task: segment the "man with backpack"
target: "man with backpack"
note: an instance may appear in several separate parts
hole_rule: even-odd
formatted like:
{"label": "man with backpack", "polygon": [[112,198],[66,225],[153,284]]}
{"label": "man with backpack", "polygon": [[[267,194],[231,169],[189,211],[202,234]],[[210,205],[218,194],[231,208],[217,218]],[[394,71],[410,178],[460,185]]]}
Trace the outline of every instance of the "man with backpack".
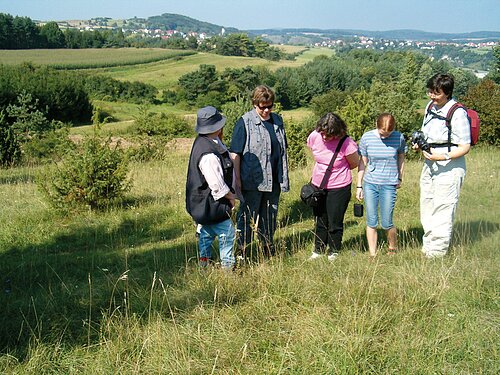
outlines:
{"label": "man with backpack", "polygon": [[[457,103],[452,97],[454,85],[454,80],[451,75],[443,74],[436,74],[427,81],[428,94],[431,99],[426,108],[423,124],[421,129],[430,148],[425,147],[428,151],[422,150],[423,155],[426,159],[420,176],[420,214],[424,232],[423,238],[422,251],[427,258],[438,258],[446,255],[449,248],[452,235],[452,228],[460,192],[466,173],[465,155],[469,152],[471,145],[471,127],[466,109],[462,106],[455,107],[452,116],[448,118],[450,109]],[[413,144],[413,149],[420,149],[422,145]]]}

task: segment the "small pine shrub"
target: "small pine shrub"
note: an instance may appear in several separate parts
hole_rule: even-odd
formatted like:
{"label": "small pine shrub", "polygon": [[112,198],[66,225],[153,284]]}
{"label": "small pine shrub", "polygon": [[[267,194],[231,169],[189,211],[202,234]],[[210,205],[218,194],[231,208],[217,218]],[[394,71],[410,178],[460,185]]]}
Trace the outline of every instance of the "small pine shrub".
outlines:
{"label": "small pine shrub", "polygon": [[141,106],[139,109],[139,114],[135,119],[136,127],[138,135],[155,136],[161,136],[170,140],[177,137],[189,137],[194,136],[194,131],[188,122],[181,117],[164,113],[160,113],[150,112],[147,106]]}
{"label": "small pine shrub", "polygon": [[23,162],[26,162],[30,164],[42,163],[55,160],[60,160],[61,156],[66,154],[66,153],[73,145],[68,137],[69,133],[69,129],[66,127],[61,127],[59,129],[48,131],[36,137],[34,137],[27,142],[23,144],[22,151],[23,149]]}
{"label": "small pine shrub", "polygon": [[224,127],[224,141],[228,146],[231,140],[235,124],[241,116],[252,108],[250,101],[246,100],[240,95],[234,102],[229,102],[224,104],[221,109],[222,113],[226,116],[226,123]]}
{"label": "small pine shrub", "polygon": [[288,144],[287,154],[290,168],[293,169],[307,165],[307,158],[306,141],[309,134],[315,129],[316,121],[314,117],[310,117],[301,121],[290,121],[285,124]]}
{"label": "small pine shrub", "polygon": [[5,117],[3,110],[0,114],[0,167],[9,167],[16,163],[21,157],[21,149],[19,140],[17,135],[15,131],[12,127],[7,121]]}
{"label": "small pine shrub", "polygon": [[158,137],[147,137],[141,140],[138,147],[132,147],[127,150],[127,153],[129,160],[137,162],[145,162],[153,160],[162,160],[166,157],[167,153],[167,148],[166,146],[168,143],[166,138],[157,136]]}
{"label": "small pine shrub", "polygon": [[125,194],[131,188],[131,182],[127,179],[128,169],[128,160],[124,152],[119,147],[119,143],[111,147],[111,138],[103,140],[96,129],[93,135],[88,137],[79,148],[71,150],[66,158],[53,169],[49,170],[38,180],[39,186],[52,205],[61,209],[67,209],[85,206],[91,209],[101,209],[106,208],[122,200]]}

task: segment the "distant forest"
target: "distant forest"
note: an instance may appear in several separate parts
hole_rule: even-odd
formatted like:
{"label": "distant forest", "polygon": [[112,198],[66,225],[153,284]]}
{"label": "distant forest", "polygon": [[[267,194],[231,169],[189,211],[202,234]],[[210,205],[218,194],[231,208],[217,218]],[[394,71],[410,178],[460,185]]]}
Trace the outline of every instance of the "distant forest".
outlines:
{"label": "distant forest", "polygon": [[[61,48],[82,49],[86,48],[153,47],[205,51],[228,56],[235,56],[258,57],[273,61],[284,59],[294,59],[296,55],[286,53],[278,48],[271,46],[260,37],[250,38],[247,34],[235,33],[225,36],[217,35],[201,40],[192,35],[186,37],[175,34],[167,39],[155,38],[146,38],[139,36],[126,36],[121,28],[97,30],[82,30],[71,28],[61,30],[57,22],[52,21],[40,26],[27,17],[21,17],[0,13],[0,49],[20,49]],[[187,28],[192,23],[184,23],[180,25],[174,23],[167,26]],[[200,24],[195,28],[200,30]],[[152,17],[152,22],[156,19]]]}

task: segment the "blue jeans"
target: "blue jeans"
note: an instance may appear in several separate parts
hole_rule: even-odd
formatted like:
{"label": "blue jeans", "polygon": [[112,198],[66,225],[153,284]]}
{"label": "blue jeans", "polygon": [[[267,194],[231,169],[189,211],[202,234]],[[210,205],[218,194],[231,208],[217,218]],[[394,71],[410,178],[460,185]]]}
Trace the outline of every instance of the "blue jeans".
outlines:
{"label": "blue jeans", "polygon": [[231,268],[235,263],[233,252],[233,247],[235,239],[235,228],[230,218],[217,224],[206,225],[202,225],[200,229],[199,240],[199,247],[200,259],[204,258],[209,259],[211,258],[211,247],[216,237],[218,238],[219,244],[220,259],[222,267],[227,268]]}
{"label": "blue jeans", "polygon": [[255,190],[242,190],[243,197],[238,214],[238,229],[239,233],[238,242],[238,246],[242,252],[248,244],[252,242],[253,238],[253,227],[257,223],[257,234],[264,247],[265,255],[274,255],[274,250],[273,239],[277,224],[277,219],[278,205],[281,191],[280,184],[274,184],[271,192],[263,192]]}
{"label": "blue jeans", "polygon": [[366,218],[367,226],[373,228],[377,228],[378,224],[378,210],[380,206],[381,227],[386,230],[390,229],[394,226],[393,221],[393,215],[397,194],[396,185],[381,185],[364,182],[363,186],[365,207],[366,211]]}

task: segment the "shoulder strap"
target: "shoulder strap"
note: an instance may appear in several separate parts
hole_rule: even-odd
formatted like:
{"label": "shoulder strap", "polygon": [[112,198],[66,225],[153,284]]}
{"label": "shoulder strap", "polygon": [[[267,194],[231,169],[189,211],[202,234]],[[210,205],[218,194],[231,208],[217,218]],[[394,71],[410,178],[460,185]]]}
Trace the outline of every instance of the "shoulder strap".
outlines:
{"label": "shoulder strap", "polygon": [[452,151],[451,150],[451,120],[453,115],[457,109],[458,108],[463,108],[465,109],[463,105],[457,102],[452,105],[447,114],[445,121],[446,125],[448,129],[448,152]]}
{"label": "shoulder strap", "polygon": [[319,187],[320,189],[324,189],[330,176],[332,172],[332,168],[338,154],[344,142],[347,138],[348,136],[346,135],[340,139],[338,144],[327,169],[321,183]]}
{"label": "shoulder strap", "polygon": [[[424,122],[423,126],[427,125],[432,119],[436,118],[442,120],[446,120],[446,117],[440,115],[432,111],[432,101],[430,101],[427,105],[425,111],[425,115]],[[430,115],[431,117],[426,121],[425,122],[425,118]]]}
{"label": "shoulder strap", "polygon": [[431,113],[432,104],[432,100],[428,102],[426,106],[425,112],[427,115]]}

